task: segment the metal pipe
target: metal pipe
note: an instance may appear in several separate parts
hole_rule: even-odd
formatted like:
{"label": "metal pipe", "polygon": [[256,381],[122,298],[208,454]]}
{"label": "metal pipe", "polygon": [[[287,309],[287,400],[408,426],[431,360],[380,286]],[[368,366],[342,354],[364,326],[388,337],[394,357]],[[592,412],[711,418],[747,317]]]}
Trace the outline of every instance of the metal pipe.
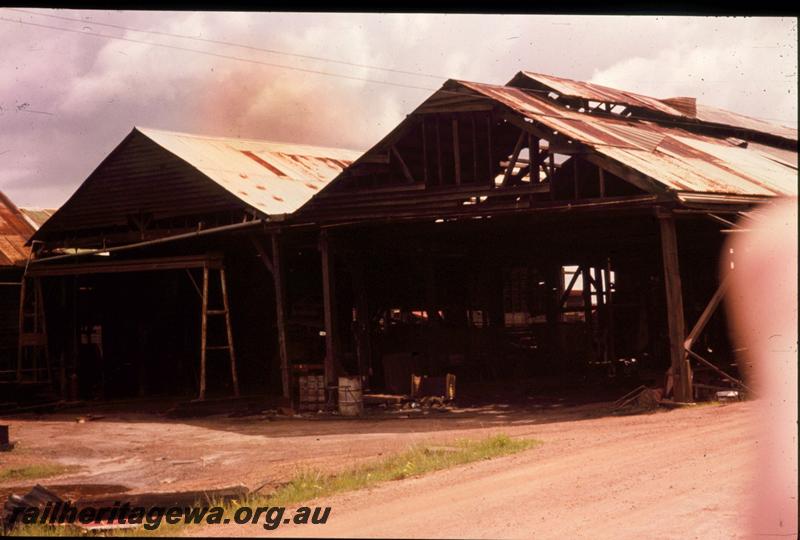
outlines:
{"label": "metal pipe", "polygon": [[177,235],[149,240],[120,246],[87,250],[79,253],[71,253],[30,260],[30,264],[45,262],[83,256],[115,252],[186,239],[217,233],[243,229],[266,223],[264,219],[258,219],[245,222],[194,231],[190,233],[184,233]]}

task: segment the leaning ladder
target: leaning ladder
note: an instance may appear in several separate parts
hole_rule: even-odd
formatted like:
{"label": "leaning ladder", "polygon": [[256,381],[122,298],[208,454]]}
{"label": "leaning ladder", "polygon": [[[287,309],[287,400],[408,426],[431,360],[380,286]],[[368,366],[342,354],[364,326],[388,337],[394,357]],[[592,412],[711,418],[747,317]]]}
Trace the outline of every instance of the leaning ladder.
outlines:
{"label": "leaning ladder", "polygon": [[[17,369],[16,376],[17,382],[51,382],[51,369],[49,356],[42,287],[40,278],[23,275],[21,281],[19,307],[19,328]],[[28,294],[28,280],[32,281],[33,294]],[[44,368],[39,367],[40,358],[44,360]],[[33,376],[30,380],[25,376],[29,373]],[[40,371],[45,373],[44,377],[40,378]]]}
{"label": "leaning ladder", "polygon": [[[203,268],[202,301],[201,340],[200,379],[198,400],[204,400],[206,392],[206,374],[207,352],[214,350],[227,350],[229,354],[230,365],[234,396],[239,398],[239,389],[233,340],[226,280],[224,265],[217,268],[210,268],[207,263]],[[226,329],[225,336],[227,342],[223,345],[208,346],[207,342],[208,330],[208,320],[209,316],[224,316]],[[222,309],[209,309],[209,274],[212,269],[218,270],[218,274],[223,305]]]}

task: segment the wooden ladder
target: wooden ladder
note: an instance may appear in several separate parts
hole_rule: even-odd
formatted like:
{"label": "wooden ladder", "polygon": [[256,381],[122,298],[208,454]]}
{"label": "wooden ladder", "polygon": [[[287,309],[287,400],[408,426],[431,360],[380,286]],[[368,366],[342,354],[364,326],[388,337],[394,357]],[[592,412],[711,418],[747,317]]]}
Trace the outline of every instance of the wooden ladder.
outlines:
{"label": "wooden ladder", "polygon": [[[235,397],[239,397],[239,389],[234,348],[226,279],[224,266],[211,267],[207,264],[203,266],[202,303],[200,377],[198,400],[204,400],[206,392],[206,374],[207,352],[214,350],[227,350],[229,355],[232,381]],[[223,345],[208,346],[207,342],[208,332],[208,320],[209,316],[224,316],[226,328],[225,336],[227,342]],[[209,309],[209,274],[212,269],[218,271],[220,287],[223,305],[222,309]]]}
{"label": "wooden ladder", "polygon": [[[18,382],[51,382],[51,370],[47,336],[42,287],[40,278],[23,275],[20,288],[19,313],[19,331],[17,369],[16,378]],[[28,280],[32,281],[33,295],[28,294]],[[44,368],[39,367],[39,359],[44,359]],[[44,369],[45,376],[41,378],[40,373]],[[27,379],[26,374],[31,374],[33,378]]]}

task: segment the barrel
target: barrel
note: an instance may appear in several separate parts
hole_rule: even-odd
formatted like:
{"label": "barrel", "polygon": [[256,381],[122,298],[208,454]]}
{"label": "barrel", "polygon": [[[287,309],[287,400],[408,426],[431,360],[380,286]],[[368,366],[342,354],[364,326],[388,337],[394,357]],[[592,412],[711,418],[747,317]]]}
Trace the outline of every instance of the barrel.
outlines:
{"label": "barrel", "polygon": [[363,412],[363,408],[362,391],[360,377],[339,377],[338,382],[338,406],[340,414],[344,416],[360,416]]}

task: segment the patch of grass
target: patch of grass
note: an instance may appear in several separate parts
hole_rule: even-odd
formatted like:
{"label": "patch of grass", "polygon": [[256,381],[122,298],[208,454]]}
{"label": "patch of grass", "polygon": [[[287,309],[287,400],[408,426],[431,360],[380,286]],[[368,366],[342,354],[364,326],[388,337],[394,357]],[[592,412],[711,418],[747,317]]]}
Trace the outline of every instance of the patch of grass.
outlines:
{"label": "patch of grass", "polygon": [[[541,444],[537,439],[515,439],[501,434],[478,440],[460,439],[448,445],[432,445],[418,444],[401,453],[387,457],[378,461],[357,466],[335,474],[327,474],[311,469],[299,471],[291,480],[269,495],[253,495],[243,500],[226,503],[213,500],[209,506],[220,506],[224,508],[226,517],[232,517],[235,511],[240,507],[277,506],[288,507],[335,494],[374,486],[380,483],[407,478],[468,463],[517,453]],[[188,525],[183,524],[169,525],[163,522],[158,529],[150,531],[141,528],[134,530],[109,532],[106,536],[149,536],[178,536]],[[20,526],[11,531],[16,536],[63,536],[74,534],[74,530],[66,527]]]}
{"label": "patch of grass", "polygon": [[513,439],[506,435],[496,435],[480,440],[461,439],[448,446],[415,445],[404,452],[373,463],[357,466],[336,474],[324,474],[315,470],[302,470],[288,482],[269,495],[253,497],[230,507],[234,510],[242,505],[257,506],[287,506],[338,493],[370,487],[383,482],[411,477],[467,463],[513,454],[536,446],[541,442],[530,439]]}
{"label": "patch of grass", "polygon": [[81,535],[77,527],[64,526],[32,525],[16,526],[11,532],[9,536],[36,537],[72,537]]}
{"label": "patch of grass", "polygon": [[73,471],[74,467],[52,464],[37,464],[33,465],[29,465],[16,468],[0,469],[0,481],[19,480],[28,480],[37,479],[55,476],[67,473]]}

